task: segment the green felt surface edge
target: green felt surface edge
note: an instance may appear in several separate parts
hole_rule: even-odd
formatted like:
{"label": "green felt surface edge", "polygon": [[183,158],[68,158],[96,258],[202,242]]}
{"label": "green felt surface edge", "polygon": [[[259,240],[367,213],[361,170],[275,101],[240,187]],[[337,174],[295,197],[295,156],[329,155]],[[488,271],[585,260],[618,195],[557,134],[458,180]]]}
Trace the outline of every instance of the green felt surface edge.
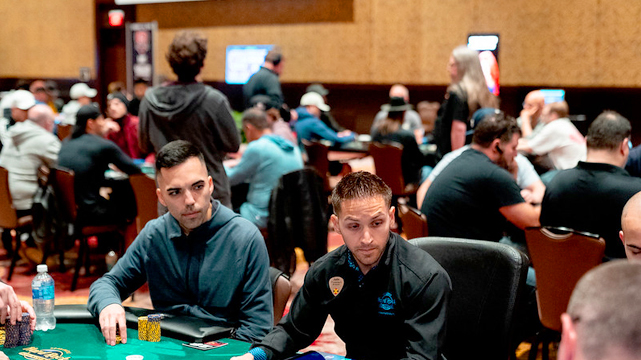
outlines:
{"label": "green felt surface edge", "polygon": [[243,354],[249,349],[251,344],[232,339],[224,339],[218,340],[229,344],[219,348],[204,351],[183,346],[184,341],[174,339],[163,336],[160,342],[150,342],[138,340],[138,332],[134,329],[127,329],[127,343],[110,346],[106,344],[98,327],[92,324],[83,324],[65,323],[58,324],[54,330],[34,332],[32,343],[28,346],[21,346],[9,349],[0,348],[11,360],[36,359],[32,357],[26,357],[20,353],[25,353],[25,348],[34,347],[40,350],[53,349],[62,350],[64,358],[77,359],[95,359],[124,360],[129,355],[143,355],[145,360],[170,359],[226,359]]}

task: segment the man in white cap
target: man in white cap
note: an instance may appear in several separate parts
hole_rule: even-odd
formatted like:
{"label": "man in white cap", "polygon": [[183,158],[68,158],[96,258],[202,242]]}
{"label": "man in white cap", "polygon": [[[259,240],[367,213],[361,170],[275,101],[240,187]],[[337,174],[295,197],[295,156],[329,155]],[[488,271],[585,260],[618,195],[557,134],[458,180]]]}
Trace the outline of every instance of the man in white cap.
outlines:
{"label": "man in white cap", "polygon": [[0,118],[0,140],[4,145],[9,139],[7,135],[9,127],[15,123],[25,121],[28,117],[28,110],[36,104],[35,96],[31,92],[24,90],[17,90],[7,95],[10,96],[9,105],[11,109],[11,118],[9,119],[4,117]]}
{"label": "man in white cap", "polygon": [[296,132],[299,140],[328,140],[334,143],[344,143],[353,141],[355,137],[354,133],[348,130],[338,133],[330,128],[320,120],[321,111],[329,111],[330,107],[325,102],[322,96],[315,92],[308,92],[301,97],[300,106],[295,110],[298,115],[298,119],[294,126]]}
{"label": "man in white cap", "polygon": [[62,112],[64,116],[62,122],[64,124],[75,125],[77,111],[83,106],[92,104],[92,100],[97,94],[97,90],[89,87],[86,83],[76,83],[70,89],[69,94],[72,100],[63,107]]}

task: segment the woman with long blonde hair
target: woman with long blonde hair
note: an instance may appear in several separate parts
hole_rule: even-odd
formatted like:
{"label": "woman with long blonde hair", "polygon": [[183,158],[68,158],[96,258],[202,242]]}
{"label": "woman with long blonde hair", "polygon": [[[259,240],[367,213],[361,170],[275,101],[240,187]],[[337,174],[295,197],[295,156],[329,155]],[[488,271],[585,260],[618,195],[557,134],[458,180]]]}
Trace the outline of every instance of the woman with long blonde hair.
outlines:
{"label": "woman with long blonde hair", "polygon": [[442,156],[465,145],[466,133],[471,127],[470,122],[471,115],[478,109],[490,107],[498,108],[498,99],[488,90],[481,66],[478,52],[463,45],[455,48],[450,57],[447,69],[451,79],[435,125],[435,141],[438,147],[439,156]]}

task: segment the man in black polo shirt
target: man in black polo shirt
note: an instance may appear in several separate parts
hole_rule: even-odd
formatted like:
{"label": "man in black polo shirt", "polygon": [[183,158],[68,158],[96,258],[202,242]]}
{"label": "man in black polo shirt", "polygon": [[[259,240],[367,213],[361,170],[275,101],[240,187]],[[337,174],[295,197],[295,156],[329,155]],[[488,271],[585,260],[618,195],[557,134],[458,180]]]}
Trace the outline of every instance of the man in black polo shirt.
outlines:
{"label": "man in black polo shirt", "polygon": [[630,122],[618,113],[611,111],[605,111],[594,120],[587,131],[587,155],[586,162],[579,162],[575,168],[559,172],[548,185],[542,203],[541,224],[547,226],[561,226],[593,233],[603,237],[606,243],[605,256],[609,258],[626,258],[624,247],[619,238],[621,227],[621,215],[626,202],[635,194],[641,190],[641,179],[632,177],[623,168],[627,162],[631,129]]}
{"label": "man in black polo shirt", "polygon": [[514,160],[517,153],[516,148],[521,131],[513,118],[505,118],[501,113],[482,121],[475,130],[471,147],[450,163],[434,181],[425,196],[421,210],[426,215],[431,236],[442,236],[497,241],[501,239],[507,224],[506,220],[521,229],[531,226],[538,226],[540,208],[525,202],[515,181],[514,175],[507,170],[514,171]]}
{"label": "man in black polo shirt", "polygon": [[317,260],[308,271],[303,285],[293,302],[290,311],[276,327],[258,344],[253,345],[249,353],[235,359],[240,360],[284,358],[309,345],[319,336],[328,314],[335,320],[335,332],[346,343],[347,357],[351,359],[441,359],[445,333],[446,313],[451,287],[449,276],[431,256],[390,231],[390,226],[394,220],[394,209],[391,205],[391,190],[379,177],[366,172],[357,172],[345,176],[338,184],[331,195],[335,213],[331,218],[335,228],[343,237],[345,245]]}

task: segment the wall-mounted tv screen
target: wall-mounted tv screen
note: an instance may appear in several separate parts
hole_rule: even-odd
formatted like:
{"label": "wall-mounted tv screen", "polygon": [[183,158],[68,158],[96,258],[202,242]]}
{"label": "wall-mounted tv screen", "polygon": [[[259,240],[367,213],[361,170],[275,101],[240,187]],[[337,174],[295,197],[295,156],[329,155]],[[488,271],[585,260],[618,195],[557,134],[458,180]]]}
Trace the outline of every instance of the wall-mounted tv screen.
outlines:
{"label": "wall-mounted tv screen", "polygon": [[468,42],[467,46],[472,49],[479,51],[479,57],[488,88],[494,95],[499,95],[499,79],[500,75],[498,63],[499,55],[499,34],[470,34],[468,37]]}
{"label": "wall-mounted tv screen", "polygon": [[259,70],[260,66],[264,63],[265,57],[274,45],[231,45],[226,47],[226,57],[225,80],[226,84],[245,84],[252,75]]}
{"label": "wall-mounted tv screen", "polygon": [[565,92],[563,89],[542,89],[540,90],[543,95],[545,100],[545,104],[547,104],[555,102],[559,102],[564,100]]}

